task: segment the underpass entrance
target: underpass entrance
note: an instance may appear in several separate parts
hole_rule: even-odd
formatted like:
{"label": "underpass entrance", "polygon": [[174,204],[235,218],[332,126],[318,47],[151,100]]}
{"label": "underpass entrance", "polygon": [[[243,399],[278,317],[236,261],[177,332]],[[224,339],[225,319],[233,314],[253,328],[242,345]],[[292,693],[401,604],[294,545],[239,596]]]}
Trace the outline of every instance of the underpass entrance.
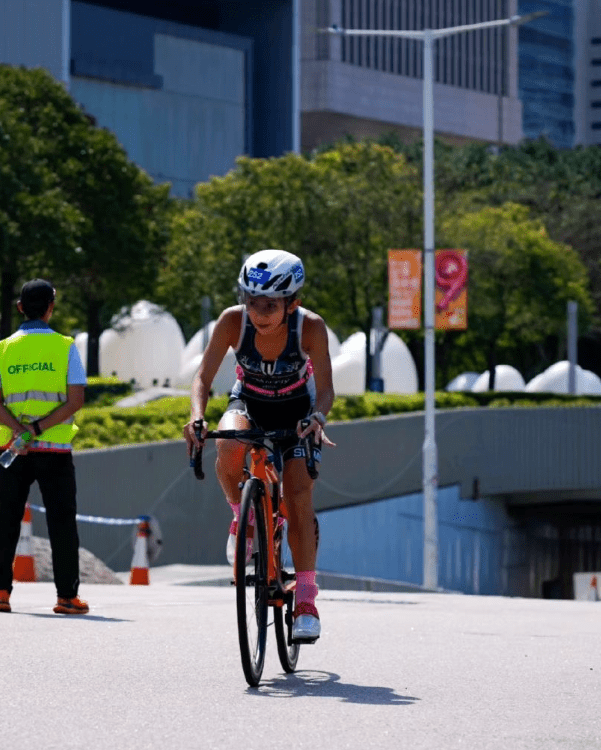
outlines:
{"label": "underpass entrance", "polygon": [[524,535],[526,546],[525,562],[528,569],[530,597],[569,599],[574,598],[573,573],[601,571],[601,504],[598,500],[544,505],[518,506],[508,509],[512,516],[518,523]]}

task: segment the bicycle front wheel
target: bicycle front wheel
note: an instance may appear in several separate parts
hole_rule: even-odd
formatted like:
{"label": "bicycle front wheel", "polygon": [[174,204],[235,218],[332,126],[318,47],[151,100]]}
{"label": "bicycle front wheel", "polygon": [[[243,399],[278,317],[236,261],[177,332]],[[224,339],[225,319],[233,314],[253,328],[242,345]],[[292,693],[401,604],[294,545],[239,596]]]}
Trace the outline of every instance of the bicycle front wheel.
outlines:
{"label": "bicycle front wheel", "polygon": [[[300,644],[291,642],[291,634],[294,606],[294,592],[289,590],[281,607],[274,607],[274,625],[279,659],[282,667],[286,673],[293,673],[296,667],[299,655]],[[291,554],[287,542],[287,523],[278,530],[279,542],[276,549],[277,561],[283,581],[288,578],[286,568],[292,566]]]}
{"label": "bicycle front wheel", "polygon": [[[243,669],[248,685],[258,686],[263,670],[266,650],[268,597],[267,548],[266,526],[262,502],[263,486],[259,480],[252,478],[246,482],[242,492],[241,505],[236,545],[235,573],[236,585],[237,619],[240,650]],[[249,535],[248,529],[254,525],[254,547],[252,557],[247,565],[247,539]]]}

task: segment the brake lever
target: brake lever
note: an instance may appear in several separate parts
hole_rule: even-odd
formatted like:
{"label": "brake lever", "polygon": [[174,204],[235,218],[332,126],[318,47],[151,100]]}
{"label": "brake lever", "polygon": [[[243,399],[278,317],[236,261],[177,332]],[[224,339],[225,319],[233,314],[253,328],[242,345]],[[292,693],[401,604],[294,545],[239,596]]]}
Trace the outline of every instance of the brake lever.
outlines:
{"label": "brake lever", "polygon": [[193,425],[195,435],[201,444],[199,448],[193,446],[190,458],[190,466],[194,471],[195,477],[200,480],[204,479],[205,476],[202,465],[202,455],[203,445],[202,434],[203,420],[196,420]]}
{"label": "brake lever", "polygon": [[[310,431],[302,440],[305,451],[305,458],[307,470],[309,475],[312,479],[316,479],[318,477],[319,473],[317,469],[313,450],[315,443],[315,433]],[[310,419],[303,419],[301,422],[301,427],[304,431],[310,424]]]}

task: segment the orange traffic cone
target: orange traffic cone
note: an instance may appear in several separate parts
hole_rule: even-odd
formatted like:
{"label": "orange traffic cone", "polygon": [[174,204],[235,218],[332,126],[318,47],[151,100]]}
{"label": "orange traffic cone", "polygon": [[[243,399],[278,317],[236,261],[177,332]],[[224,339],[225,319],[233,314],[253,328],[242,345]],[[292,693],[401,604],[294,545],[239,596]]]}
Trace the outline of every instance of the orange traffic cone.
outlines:
{"label": "orange traffic cone", "polygon": [[16,551],[13,567],[13,579],[17,581],[26,582],[35,582],[35,572],[32,535],[32,516],[29,504],[26,504],[23,518],[21,524],[21,529],[20,536]]}
{"label": "orange traffic cone", "polygon": [[142,517],[138,526],[138,530],[134,548],[130,574],[130,584],[135,585],[149,585],[148,539],[150,535],[150,525],[147,517]]}
{"label": "orange traffic cone", "polygon": [[589,588],[588,601],[599,601],[599,598],[597,584],[597,576],[593,575],[590,582]]}

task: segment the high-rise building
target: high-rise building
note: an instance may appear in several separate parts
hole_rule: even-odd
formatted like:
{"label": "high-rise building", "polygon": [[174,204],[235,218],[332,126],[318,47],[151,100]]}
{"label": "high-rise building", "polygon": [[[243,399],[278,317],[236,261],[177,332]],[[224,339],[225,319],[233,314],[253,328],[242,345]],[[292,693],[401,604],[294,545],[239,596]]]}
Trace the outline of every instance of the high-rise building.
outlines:
{"label": "high-rise building", "polygon": [[601,145],[601,0],[579,0],[575,4],[574,36],[577,41],[575,55],[575,144],[588,145]]}
{"label": "high-rise building", "polygon": [[519,28],[518,60],[519,66],[519,93],[523,108],[523,137],[534,139],[542,136],[559,148],[569,148],[573,145],[576,125],[574,104],[575,98],[575,31],[573,0],[519,0],[518,9],[521,15],[543,10],[548,12],[548,16],[536,20]]}
{"label": "high-rise building", "polygon": [[[505,18],[517,13],[517,0],[302,0],[301,92],[302,144],[305,150],[350,134],[356,137],[375,136],[387,131],[395,131],[403,139],[412,140],[420,136],[422,128],[422,42],[380,37],[333,37],[320,33],[319,29],[334,24],[351,29],[410,29],[439,28]],[[456,143],[469,141],[517,143],[522,138],[521,109],[517,86],[517,29],[504,27],[453,35],[435,43],[434,123],[437,136]]]}
{"label": "high-rise building", "polygon": [[519,13],[524,14],[541,10],[549,12],[547,16],[519,29],[519,93],[523,107],[523,131],[526,138],[546,137],[554,146],[567,149],[573,146],[601,144],[601,0],[519,0]]}
{"label": "high-rise building", "polygon": [[195,184],[230,170],[241,153],[264,158],[298,148],[298,70],[296,66],[298,0],[144,0],[0,0],[0,63],[45,68],[68,87],[73,96],[100,125],[114,132],[131,158],[159,182],[170,181],[175,195],[189,196]]}

